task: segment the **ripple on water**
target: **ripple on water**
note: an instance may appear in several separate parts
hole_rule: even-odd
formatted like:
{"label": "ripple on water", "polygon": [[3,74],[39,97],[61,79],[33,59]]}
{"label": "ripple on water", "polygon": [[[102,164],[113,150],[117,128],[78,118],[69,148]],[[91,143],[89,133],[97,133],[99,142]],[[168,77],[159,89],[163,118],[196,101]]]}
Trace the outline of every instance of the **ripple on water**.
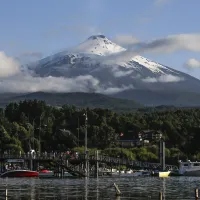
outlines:
{"label": "ripple on water", "polygon": [[61,200],[68,199],[72,200],[74,199],[78,200],[85,199],[117,199],[115,195],[115,191],[113,185],[114,182],[119,185],[120,190],[123,194],[121,198],[117,198],[119,199],[133,199],[142,200],[153,199],[157,200],[159,192],[161,191],[165,194],[165,199],[177,199],[181,200],[186,199],[194,199],[194,188],[200,188],[200,177],[172,177],[161,179],[163,178],[151,177],[114,177],[110,178],[99,178],[98,180],[94,178],[86,179],[48,179],[26,178],[0,178],[0,199],[5,199],[2,190],[8,189],[8,194],[9,200],[29,200],[56,199]]}

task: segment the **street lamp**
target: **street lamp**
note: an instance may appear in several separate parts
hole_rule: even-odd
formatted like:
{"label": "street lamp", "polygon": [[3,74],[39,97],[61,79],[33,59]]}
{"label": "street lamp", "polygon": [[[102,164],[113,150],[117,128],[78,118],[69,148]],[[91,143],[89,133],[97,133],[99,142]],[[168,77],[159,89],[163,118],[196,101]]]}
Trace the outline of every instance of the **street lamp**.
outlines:
{"label": "street lamp", "polygon": [[87,123],[88,119],[87,114],[87,110],[86,113],[82,114],[85,116],[85,153],[87,153]]}
{"label": "street lamp", "polygon": [[78,148],[79,146],[79,137],[80,129],[80,125],[79,116],[78,118],[78,126],[77,130],[78,134],[77,137],[78,135]]}
{"label": "street lamp", "polygon": [[88,123],[87,111],[83,114],[85,117],[85,150],[84,148],[85,152],[85,164],[86,176],[90,175],[88,174],[89,172],[88,168],[89,169],[88,157],[87,142],[87,121]]}
{"label": "street lamp", "polygon": [[[43,112],[41,115],[34,118],[33,121],[33,137],[34,139],[35,129],[35,121],[38,117],[40,122],[39,125],[39,150],[38,148],[40,154],[41,152],[41,146],[40,142],[41,138],[40,133],[41,135],[41,123]],[[34,140],[33,142],[33,150],[34,148]]]}

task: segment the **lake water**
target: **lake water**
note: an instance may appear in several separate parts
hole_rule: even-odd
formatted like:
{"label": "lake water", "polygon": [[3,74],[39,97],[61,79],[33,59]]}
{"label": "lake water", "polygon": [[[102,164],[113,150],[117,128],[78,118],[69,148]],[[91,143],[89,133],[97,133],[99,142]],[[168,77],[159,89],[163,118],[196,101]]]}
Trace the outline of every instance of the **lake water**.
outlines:
{"label": "lake water", "polygon": [[[58,200],[79,200],[84,199],[99,200],[104,199],[121,200],[128,199],[147,200],[149,199],[154,200],[159,200],[159,193],[161,190],[164,194],[164,199],[167,200],[173,199],[173,200],[177,199],[181,200],[185,199],[189,199],[194,200],[194,188],[200,188],[200,177],[169,177],[167,178],[149,177],[101,177],[97,179],[96,178],[82,179],[50,179],[28,178],[0,178],[0,199],[5,199],[4,192],[6,187],[8,192],[8,200],[49,200],[53,199]],[[113,183],[117,183],[120,189],[123,194],[121,197],[115,197],[115,191]]]}

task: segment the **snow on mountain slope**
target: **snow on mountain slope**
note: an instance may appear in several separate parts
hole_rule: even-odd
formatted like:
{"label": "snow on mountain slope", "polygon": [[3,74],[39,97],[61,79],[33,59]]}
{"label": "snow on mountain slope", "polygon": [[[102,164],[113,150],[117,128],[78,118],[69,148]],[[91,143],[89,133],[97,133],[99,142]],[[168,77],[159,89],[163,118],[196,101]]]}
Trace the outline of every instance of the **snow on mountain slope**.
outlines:
{"label": "snow on mountain slope", "polygon": [[[87,74],[89,69],[94,70],[100,65],[109,67],[109,64],[105,64],[104,62],[107,58],[107,56],[114,55],[118,53],[126,51],[124,48],[112,42],[103,35],[90,36],[86,41],[85,41],[79,45],[73,48],[66,51],[60,52],[54,55],[48,57],[41,60],[35,64],[37,73],[43,76],[54,75],[53,73],[56,73],[57,70],[61,75],[63,70],[63,76],[66,76],[65,72],[72,68],[74,69],[76,68],[82,70],[87,69]],[[173,72],[172,70],[159,64],[149,60],[143,57],[138,55],[139,56],[133,56],[133,58],[129,60],[125,61],[118,61],[114,59],[113,63],[118,66],[134,69],[138,73],[145,72],[149,71],[149,75],[152,73],[165,74],[166,71]]]}
{"label": "snow on mountain slope", "polygon": [[[103,35],[96,35],[90,37],[85,41],[79,45],[66,51],[63,51],[43,59],[34,64],[34,68],[36,74],[43,77],[50,76],[72,78],[89,75],[95,78],[103,88],[121,88],[153,90],[164,90],[166,89],[199,91],[200,85],[200,81],[188,75],[168,67],[152,61],[139,55],[133,57],[128,59],[115,59],[119,54],[123,55],[126,49],[112,42]],[[104,61],[108,59],[113,59],[111,65]]]}
{"label": "snow on mountain slope", "polygon": [[98,35],[96,36],[92,36],[87,39],[87,40],[76,47],[72,48],[71,50],[75,52],[82,53],[94,54],[104,56],[112,54],[121,52],[127,50],[112,42],[103,35]]}
{"label": "snow on mountain slope", "polygon": [[150,70],[154,73],[164,73],[163,70],[163,69],[168,71],[170,72],[174,72],[174,71],[158,63],[151,61],[148,59],[138,55],[139,56],[134,56],[131,61],[134,61],[145,67],[149,70]]}

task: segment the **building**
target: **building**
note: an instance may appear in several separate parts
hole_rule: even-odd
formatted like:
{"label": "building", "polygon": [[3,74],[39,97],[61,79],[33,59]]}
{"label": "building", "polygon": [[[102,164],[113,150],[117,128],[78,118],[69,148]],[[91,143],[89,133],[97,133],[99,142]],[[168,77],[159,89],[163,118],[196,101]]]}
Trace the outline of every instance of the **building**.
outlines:
{"label": "building", "polygon": [[152,130],[143,130],[139,132],[134,134],[133,135],[132,139],[124,139],[121,137],[119,141],[118,140],[120,147],[124,148],[128,148],[144,146],[148,145],[153,141],[160,141],[158,140],[162,137],[162,133],[158,131]]}
{"label": "building", "polygon": [[157,141],[160,140],[161,136],[162,138],[162,133],[160,131],[152,130],[143,130],[138,133],[139,137],[140,137],[144,140],[149,140],[149,142],[153,141]]}

